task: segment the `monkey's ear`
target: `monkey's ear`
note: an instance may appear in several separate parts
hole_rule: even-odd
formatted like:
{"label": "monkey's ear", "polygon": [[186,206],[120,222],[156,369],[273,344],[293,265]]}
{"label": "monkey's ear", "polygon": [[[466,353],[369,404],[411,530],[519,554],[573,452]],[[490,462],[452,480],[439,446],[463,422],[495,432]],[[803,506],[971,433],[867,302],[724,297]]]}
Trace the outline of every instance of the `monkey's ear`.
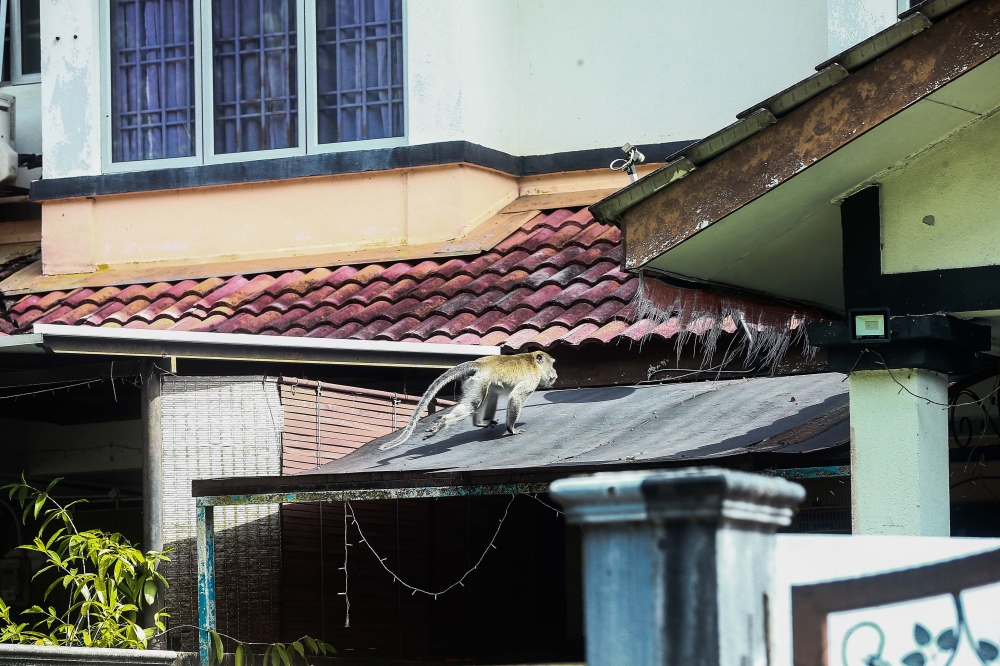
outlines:
{"label": "monkey's ear", "polygon": [[535,355],[535,359],[537,363],[542,363],[543,361],[543,355],[539,353]]}

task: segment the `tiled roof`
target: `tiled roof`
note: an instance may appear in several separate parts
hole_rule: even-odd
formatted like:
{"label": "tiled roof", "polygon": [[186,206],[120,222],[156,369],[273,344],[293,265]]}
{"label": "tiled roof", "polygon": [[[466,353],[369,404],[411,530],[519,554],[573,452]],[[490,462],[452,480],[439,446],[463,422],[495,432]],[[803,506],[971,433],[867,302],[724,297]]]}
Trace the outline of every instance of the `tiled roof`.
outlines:
{"label": "tiled roof", "polygon": [[[668,340],[684,329],[698,334],[713,326],[685,314],[655,326],[649,321],[631,321],[628,307],[638,287],[638,279],[619,270],[621,255],[620,230],[596,222],[587,209],[554,211],[536,216],[490,251],[471,257],[338,267],[233,277],[79,289],[24,296],[0,316],[0,334],[25,333],[36,323],[372,340],[411,341],[549,348],[561,344],[611,343],[620,339],[639,340],[648,335]],[[678,290],[679,302],[696,302],[706,296],[698,290]],[[734,332],[734,325],[721,327]]]}

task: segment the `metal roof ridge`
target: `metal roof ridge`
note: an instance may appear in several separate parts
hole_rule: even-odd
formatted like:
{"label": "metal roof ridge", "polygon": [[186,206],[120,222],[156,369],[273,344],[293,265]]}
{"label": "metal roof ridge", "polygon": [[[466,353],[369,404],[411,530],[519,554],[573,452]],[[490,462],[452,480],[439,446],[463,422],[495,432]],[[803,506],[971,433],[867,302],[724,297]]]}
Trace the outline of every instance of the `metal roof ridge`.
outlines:
{"label": "metal roof ridge", "polygon": [[883,55],[931,26],[933,22],[920,12],[916,12],[863,41],[851,47],[816,66],[816,70],[820,71],[834,64],[840,64],[850,72],[854,71]]}

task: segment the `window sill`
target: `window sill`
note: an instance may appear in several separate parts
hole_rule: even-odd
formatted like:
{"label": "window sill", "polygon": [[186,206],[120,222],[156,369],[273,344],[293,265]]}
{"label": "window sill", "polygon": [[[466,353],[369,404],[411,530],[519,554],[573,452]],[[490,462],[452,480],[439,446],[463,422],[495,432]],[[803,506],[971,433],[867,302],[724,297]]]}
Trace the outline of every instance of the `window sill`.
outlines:
{"label": "window sill", "polygon": [[[547,155],[519,157],[466,141],[445,142],[390,148],[329,152],[320,154],[206,165],[111,173],[101,175],[43,179],[31,183],[30,200],[39,201],[203,187],[388,170],[466,163],[517,176],[606,168],[611,161],[622,156],[619,147],[577,151]],[[685,141],[642,146],[653,162],[689,144]]]}

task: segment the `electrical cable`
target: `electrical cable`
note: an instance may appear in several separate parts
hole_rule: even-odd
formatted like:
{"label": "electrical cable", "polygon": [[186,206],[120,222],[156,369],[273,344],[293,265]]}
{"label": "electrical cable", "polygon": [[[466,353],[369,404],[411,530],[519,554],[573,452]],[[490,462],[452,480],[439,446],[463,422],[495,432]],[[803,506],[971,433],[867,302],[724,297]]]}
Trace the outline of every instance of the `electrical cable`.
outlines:
{"label": "electrical cable", "polygon": [[888,373],[893,382],[900,386],[900,392],[905,391],[913,397],[924,401],[928,404],[937,405],[946,408],[952,408],[958,406],[981,404],[990,397],[1000,392],[1000,382],[991,392],[980,399],[975,401],[953,405],[948,403],[941,403],[915,393],[896,379],[892,371],[888,366],[883,356],[879,352],[865,347],[861,352],[857,360],[849,373],[853,371],[865,353],[871,353],[878,356],[880,363]]}

